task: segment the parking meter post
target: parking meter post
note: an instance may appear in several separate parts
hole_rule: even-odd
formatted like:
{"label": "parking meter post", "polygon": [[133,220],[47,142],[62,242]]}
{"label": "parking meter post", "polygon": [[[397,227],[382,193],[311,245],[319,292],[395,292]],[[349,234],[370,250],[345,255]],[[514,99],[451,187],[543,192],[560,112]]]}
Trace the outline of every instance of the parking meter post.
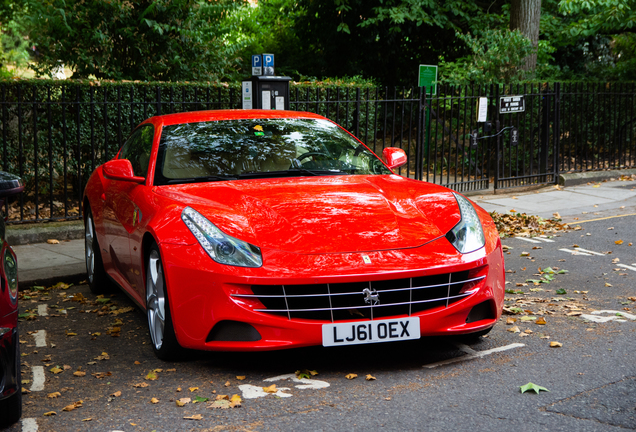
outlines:
{"label": "parking meter post", "polygon": [[500,170],[501,151],[500,150],[500,138],[499,133],[500,129],[499,114],[499,85],[491,85],[491,95],[494,89],[495,97],[495,115],[496,119],[495,124],[495,170],[494,185],[494,189],[497,190],[499,186]]}

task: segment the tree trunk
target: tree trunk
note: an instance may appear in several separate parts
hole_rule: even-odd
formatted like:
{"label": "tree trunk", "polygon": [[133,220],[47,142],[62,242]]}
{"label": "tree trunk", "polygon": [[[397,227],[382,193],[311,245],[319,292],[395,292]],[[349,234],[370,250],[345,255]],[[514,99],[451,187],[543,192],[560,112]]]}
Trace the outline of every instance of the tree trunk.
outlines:
{"label": "tree trunk", "polygon": [[527,38],[531,40],[532,44],[535,49],[535,52],[526,58],[526,63],[524,69],[533,72],[536,67],[537,57],[536,50],[538,45],[538,40],[540,27],[541,5],[541,0],[511,0],[510,19],[510,30],[514,30],[519,29]]}

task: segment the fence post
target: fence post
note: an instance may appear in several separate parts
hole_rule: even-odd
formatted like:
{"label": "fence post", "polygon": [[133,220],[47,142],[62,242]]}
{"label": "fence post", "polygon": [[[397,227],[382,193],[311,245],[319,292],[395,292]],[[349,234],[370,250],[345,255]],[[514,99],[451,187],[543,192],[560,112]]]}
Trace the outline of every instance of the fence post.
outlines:
{"label": "fence post", "polygon": [[496,135],[495,140],[495,167],[494,186],[494,190],[497,190],[499,186],[500,170],[500,165],[502,161],[502,153],[500,147],[500,136],[498,135],[500,127],[499,116],[499,84],[491,84],[490,93],[492,96],[493,92],[493,88],[494,86],[495,102],[495,110],[494,123],[495,129],[493,135]]}
{"label": "fence post", "polygon": [[549,157],[549,134],[550,126],[549,126],[551,118],[550,114],[551,100],[551,95],[549,92],[549,84],[546,84],[546,88],[542,90],[543,96],[542,103],[541,140],[539,158],[539,175],[540,173],[539,182],[545,182],[547,175],[547,169]]}
{"label": "fence post", "polygon": [[560,102],[561,98],[561,83],[555,83],[555,92],[554,115],[555,118],[554,123],[554,146],[553,150],[554,176],[554,183],[558,185],[558,178],[560,173],[560,169],[559,162],[563,160],[561,156],[560,135],[560,122],[561,106]]}
{"label": "fence post", "polygon": [[424,141],[423,136],[426,132],[425,131],[425,127],[426,127],[424,119],[425,119],[425,95],[426,93],[422,91],[422,87],[419,87],[419,104],[417,124],[418,124],[418,132],[416,136],[416,149],[415,178],[417,180],[423,180],[423,155],[422,146]]}

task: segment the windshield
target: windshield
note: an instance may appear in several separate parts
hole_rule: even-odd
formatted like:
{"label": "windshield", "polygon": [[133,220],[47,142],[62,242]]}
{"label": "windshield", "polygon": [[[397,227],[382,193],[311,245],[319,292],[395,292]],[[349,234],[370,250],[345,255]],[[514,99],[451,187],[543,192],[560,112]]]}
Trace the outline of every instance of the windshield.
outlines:
{"label": "windshield", "polygon": [[244,119],[239,120],[216,121],[171,125],[163,128],[158,157],[155,181],[156,185],[200,181],[208,181],[246,178],[312,175],[361,174],[390,174],[389,170],[364,146],[330,121],[309,119]]}

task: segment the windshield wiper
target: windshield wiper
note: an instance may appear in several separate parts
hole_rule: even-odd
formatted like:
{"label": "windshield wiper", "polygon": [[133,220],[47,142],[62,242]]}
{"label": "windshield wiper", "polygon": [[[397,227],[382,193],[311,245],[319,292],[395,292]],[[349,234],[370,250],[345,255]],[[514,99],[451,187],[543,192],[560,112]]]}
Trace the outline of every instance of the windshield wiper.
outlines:
{"label": "windshield wiper", "polygon": [[165,184],[190,183],[207,182],[216,181],[235,180],[238,178],[235,176],[207,176],[203,177],[196,177],[188,178],[172,179],[165,182]]}
{"label": "windshield wiper", "polygon": [[245,172],[238,175],[239,179],[253,178],[272,177],[282,177],[303,175],[310,176],[331,175],[344,174],[348,174],[347,172],[338,170],[312,170],[300,168],[277,171],[249,172]]}

